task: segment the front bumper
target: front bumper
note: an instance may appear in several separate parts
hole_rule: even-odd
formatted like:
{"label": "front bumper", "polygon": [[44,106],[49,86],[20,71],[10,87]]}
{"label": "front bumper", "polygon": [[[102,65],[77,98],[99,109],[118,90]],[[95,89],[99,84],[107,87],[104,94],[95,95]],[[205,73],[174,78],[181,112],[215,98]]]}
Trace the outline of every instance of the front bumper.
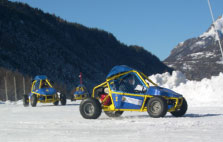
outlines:
{"label": "front bumper", "polygon": [[82,100],[88,97],[86,96],[88,95],[74,95],[73,99],[76,100]]}
{"label": "front bumper", "polygon": [[172,112],[177,110],[180,109],[183,103],[183,97],[179,97],[181,98],[167,98],[168,110],[168,112]]}
{"label": "front bumper", "polygon": [[59,101],[59,99],[58,95],[54,94],[56,95],[40,95],[38,99],[38,102],[45,103],[52,103],[58,101]]}

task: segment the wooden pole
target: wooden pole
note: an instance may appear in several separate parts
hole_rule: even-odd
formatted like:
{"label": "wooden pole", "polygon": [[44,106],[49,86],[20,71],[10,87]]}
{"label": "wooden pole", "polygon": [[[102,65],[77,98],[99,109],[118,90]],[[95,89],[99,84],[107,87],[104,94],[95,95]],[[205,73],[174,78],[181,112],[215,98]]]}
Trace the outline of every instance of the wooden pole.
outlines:
{"label": "wooden pole", "polygon": [[5,90],[6,98],[6,102],[8,100],[8,96],[7,83],[7,79],[8,78],[4,77],[5,83]]}
{"label": "wooden pole", "polygon": [[17,95],[16,82],[16,78],[14,76],[14,84],[15,96],[15,101],[17,101]]}
{"label": "wooden pole", "polygon": [[23,76],[23,84],[24,94],[26,94],[25,89],[26,88],[25,85],[25,78]]}

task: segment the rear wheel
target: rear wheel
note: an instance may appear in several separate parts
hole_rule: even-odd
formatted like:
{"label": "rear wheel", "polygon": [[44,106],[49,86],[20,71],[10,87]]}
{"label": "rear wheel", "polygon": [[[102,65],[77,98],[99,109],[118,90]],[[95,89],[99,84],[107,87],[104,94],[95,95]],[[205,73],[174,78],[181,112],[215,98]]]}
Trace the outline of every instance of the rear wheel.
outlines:
{"label": "rear wheel", "polygon": [[66,95],[62,94],[60,94],[60,99],[61,105],[66,105]]}
{"label": "rear wheel", "polygon": [[59,103],[59,101],[56,101],[53,103],[56,107]]}
{"label": "rear wheel", "polygon": [[186,112],[188,107],[187,102],[185,99],[186,98],[183,98],[183,102],[181,107],[179,107],[181,108],[173,112],[171,112],[172,115],[176,117],[180,117],[184,115]]}
{"label": "rear wheel", "polygon": [[28,95],[24,95],[23,98],[23,103],[24,107],[30,106],[29,105],[29,100]]}
{"label": "rear wheel", "polygon": [[59,99],[58,94],[55,94],[54,99],[55,100],[57,100],[53,102],[54,105],[58,105],[59,103]]}
{"label": "rear wheel", "polygon": [[75,97],[72,95],[71,97],[71,101],[76,101]]}
{"label": "rear wheel", "polygon": [[36,107],[37,103],[37,95],[35,94],[34,93],[31,97],[31,105],[32,107]]}
{"label": "rear wheel", "polygon": [[150,99],[147,105],[147,111],[151,117],[157,118],[162,117],[164,117],[166,115],[168,108],[167,102],[164,98],[160,97],[154,97]]}
{"label": "rear wheel", "polygon": [[110,117],[120,117],[123,113],[123,111],[104,111],[105,114]]}
{"label": "rear wheel", "polygon": [[75,96],[71,95],[71,101],[74,101],[74,97]]}
{"label": "rear wheel", "polygon": [[84,100],[83,100],[80,105],[80,112],[82,116],[83,117],[87,119],[97,119],[101,114],[102,110],[100,102],[96,99],[92,98],[88,98]]}

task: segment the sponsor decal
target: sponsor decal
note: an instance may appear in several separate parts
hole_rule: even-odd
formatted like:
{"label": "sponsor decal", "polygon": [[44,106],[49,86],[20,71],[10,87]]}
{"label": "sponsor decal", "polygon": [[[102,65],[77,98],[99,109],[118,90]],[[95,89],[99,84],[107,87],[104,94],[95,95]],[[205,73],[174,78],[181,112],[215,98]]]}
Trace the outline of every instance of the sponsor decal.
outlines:
{"label": "sponsor decal", "polygon": [[142,100],[129,97],[123,96],[122,98],[122,102],[124,102],[136,105],[142,105]]}

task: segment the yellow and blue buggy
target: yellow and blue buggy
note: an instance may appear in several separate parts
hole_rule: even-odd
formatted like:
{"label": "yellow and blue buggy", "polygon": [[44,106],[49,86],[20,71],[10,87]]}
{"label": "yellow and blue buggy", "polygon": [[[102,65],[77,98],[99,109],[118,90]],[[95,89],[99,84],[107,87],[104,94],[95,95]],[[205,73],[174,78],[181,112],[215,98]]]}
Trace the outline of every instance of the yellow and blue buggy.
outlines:
{"label": "yellow and blue buggy", "polygon": [[80,112],[83,117],[87,119],[96,119],[101,115],[102,109],[108,117],[117,117],[121,116],[124,111],[138,111],[142,112],[147,111],[150,116],[156,118],[165,116],[167,112],[170,112],[173,116],[178,117],[182,116],[186,113],[187,109],[187,102],[183,96],[169,89],[160,87],[151,80],[144,74],[141,72],[124,65],[114,66],[106,78],[106,81],[94,87],[91,97],[86,99],[81,102],[80,107]]}
{"label": "yellow and blue buggy", "polygon": [[30,102],[32,107],[36,107],[37,103],[53,103],[54,105],[58,105],[60,100],[61,104],[62,105],[66,105],[66,97],[65,95],[58,92],[54,89],[47,77],[48,76],[42,75],[37,75],[32,82],[31,93],[28,95],[24,95],[23,98],[23,105],[26,106],[24,107],[29,106],[29,102]]}
{"label": "yellow and blue buggy", "polygon": [[71,101],[81,100],[86,99],[89,95],[89,94],[86,88],[83,84],[79,84],[75,89],[75,90],[71,97]]}

